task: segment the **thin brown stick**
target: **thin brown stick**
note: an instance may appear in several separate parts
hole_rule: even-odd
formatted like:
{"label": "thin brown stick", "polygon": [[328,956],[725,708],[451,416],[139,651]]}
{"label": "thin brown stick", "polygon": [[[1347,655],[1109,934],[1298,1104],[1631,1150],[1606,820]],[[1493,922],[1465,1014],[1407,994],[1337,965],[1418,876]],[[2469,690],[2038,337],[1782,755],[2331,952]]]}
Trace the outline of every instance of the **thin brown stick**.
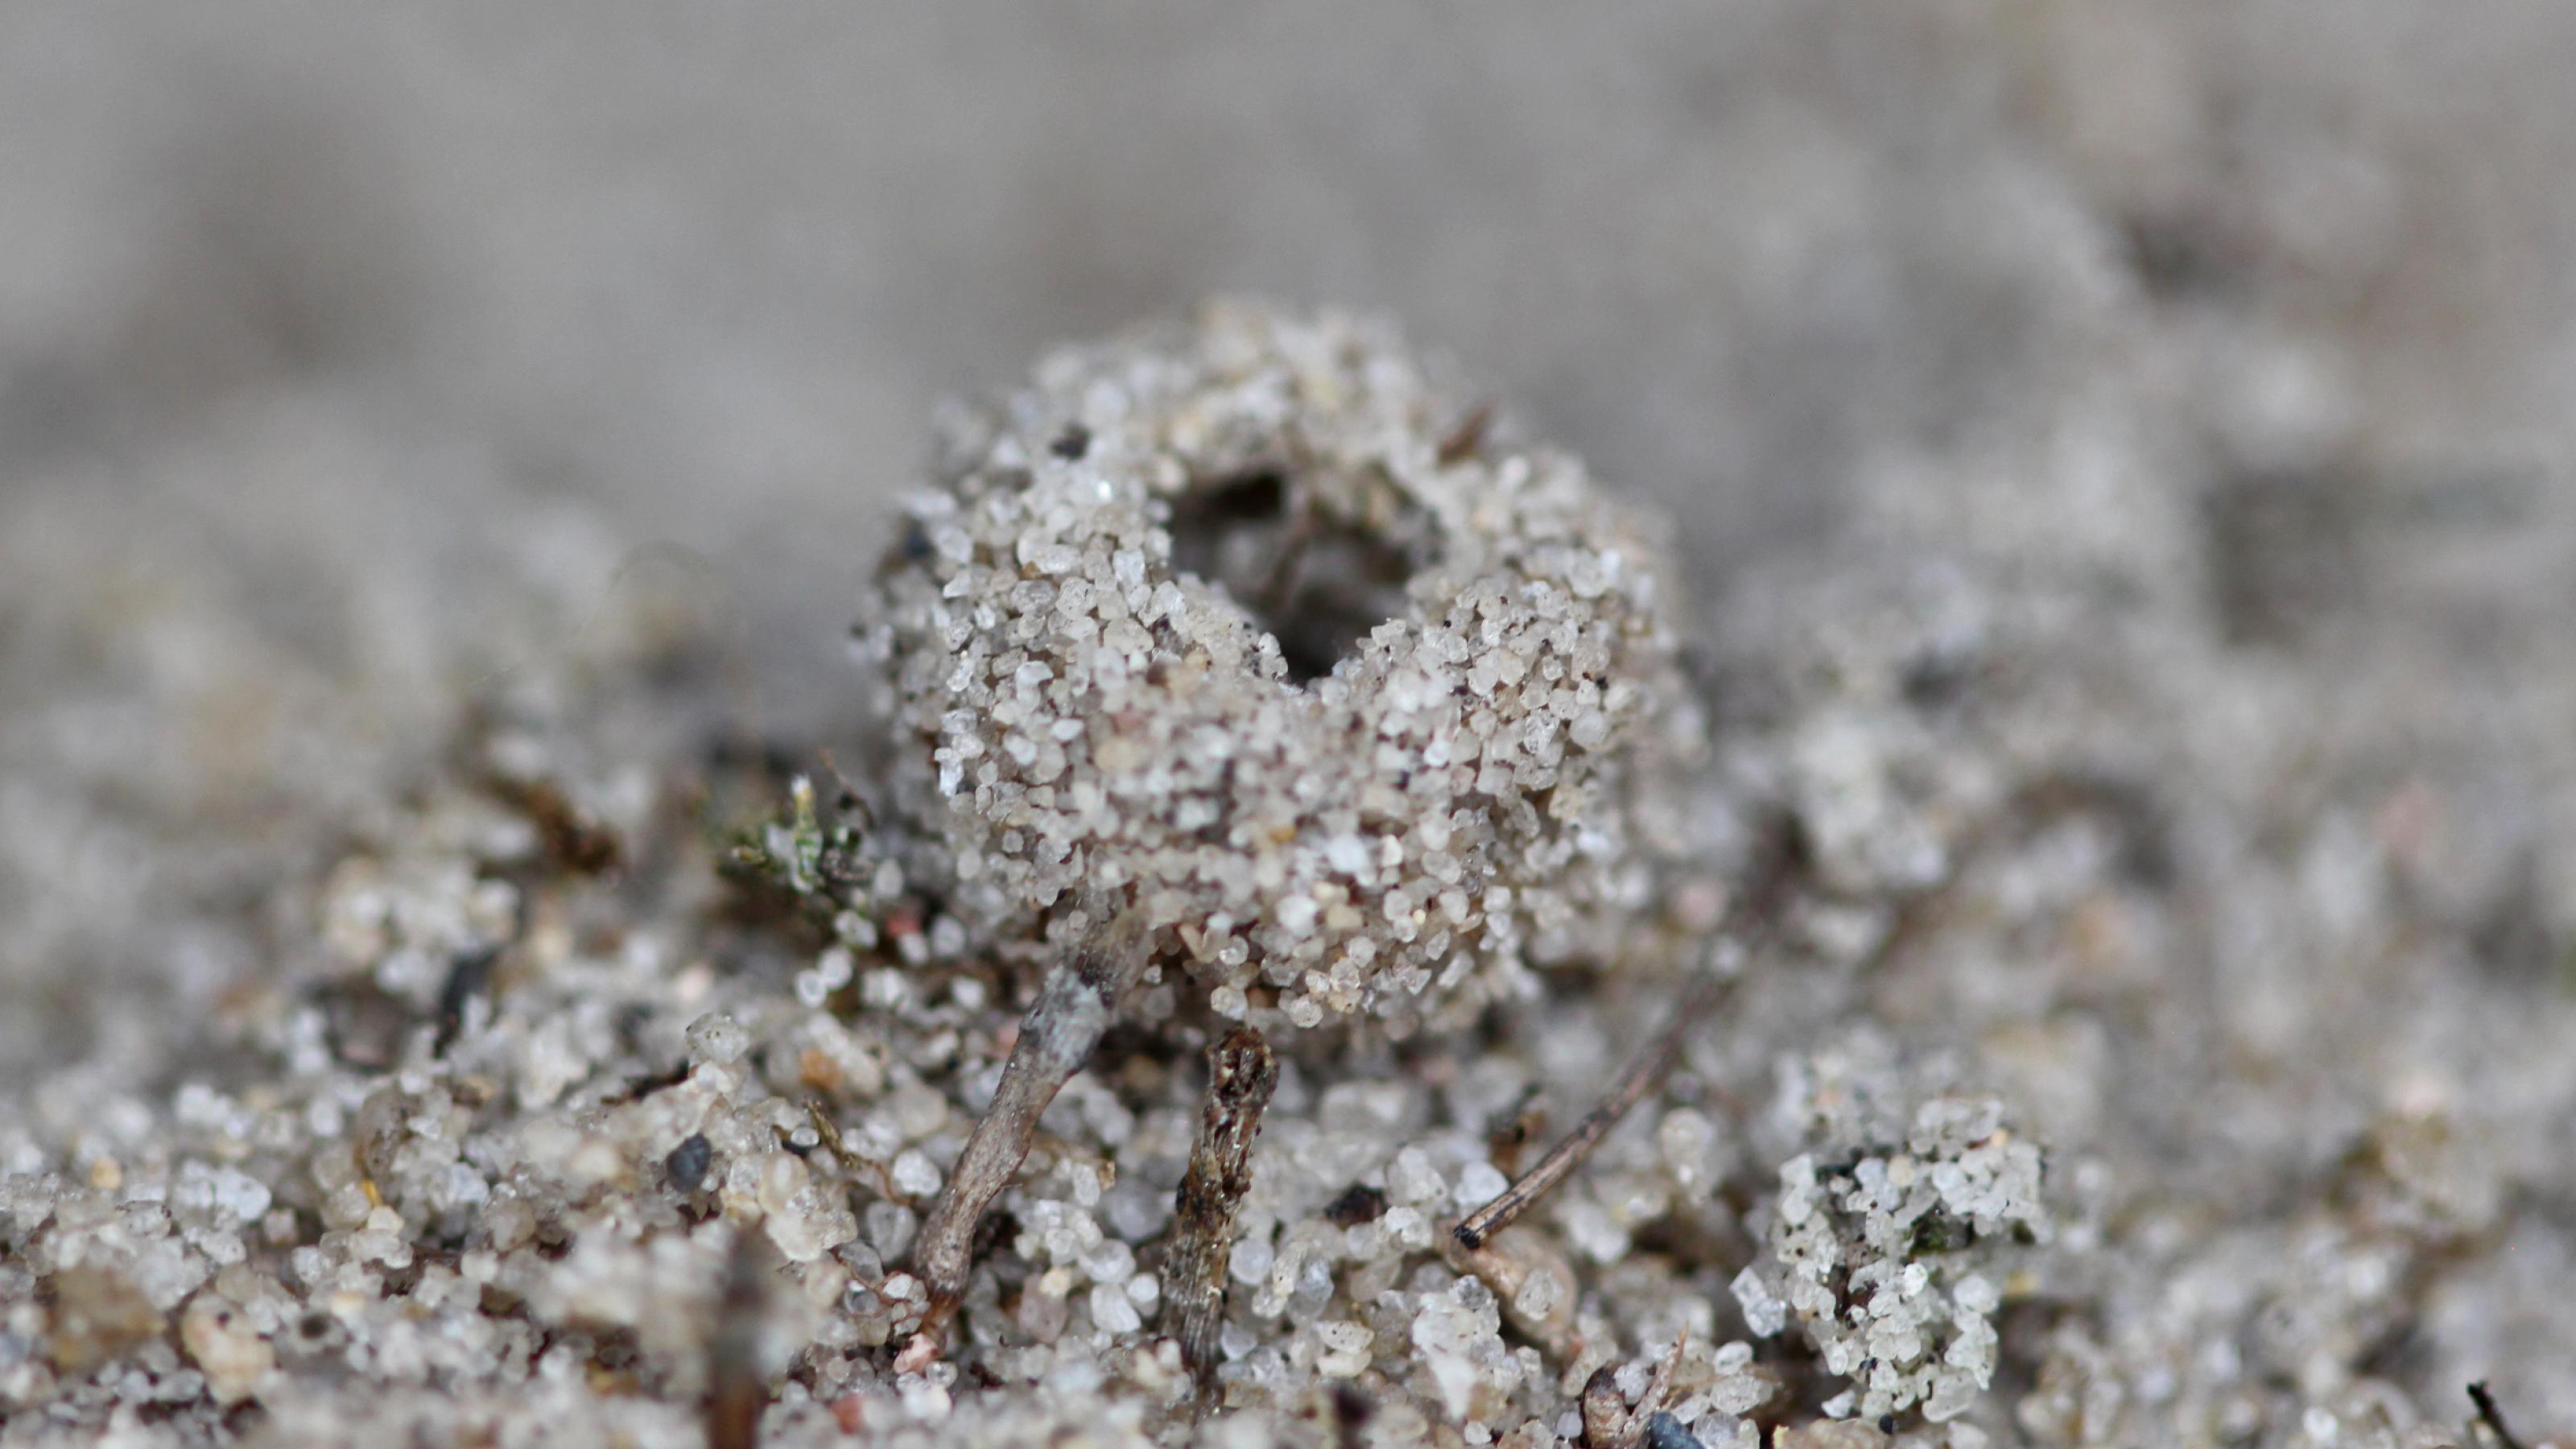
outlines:
{"label": "thin brown stick", "polygon": [[1475,405],[1437,444],[1435,459],[1437,465],[1444,468],[1454,466],[1472,456],[1481,448],[1496,407],[1494,401],[1488,400]]}
{"label": "thin brown stick", "polygon": [[1629,1065],[1606,1096],[1528,1171],[1491,1202],[1458,1224],[1452,1235],[1469,1250],[1478,1249],[1579,1166],[1623,1116],[1658,1085],[1692,1032],[1711,1014],[1733,982],[1711,970],[1696,972],[1666,1027]]}
{"label": "thin brown stick", "polygon": [[[804,1103],[809,1121],[816,1131],[825,1149],[852,1175],[866,1177],[880,1198],[909,1208],[918,1206],[917,1200],[894,1185],[890,1165],[861,1155],[849,1147],[835,1123],[818,1100],[809,1099]],[[789,1136],[786,1129],[777,1129],[783,1141]]]}
{"label": "thin brown stick", "polygon": [[948,1322],[957,1309],[972,1262],[973,1235],[987,1208],[1014,1176],[1027,1153],[1040,1116],[1067,1080],[1082,1068],[1117,1015],[1122,1000],[1143,974],[1150,952],[1140,913],[1132,908],[1095,925],[1069,957],[1052,968],[1027,1015],[991,1104],[973,1129],[916,1240],[912,1257],[930,1296],[922,1323],[896,1360],[899,1371],[918,1370],[937,1357]]}
{"label": "thin brown stick", "polygon": [[767,1320],[768,1282],[774,1265],[762,1243],[747,1229],[738,1232],[727,1259],[707,1348],[708,1389],[703,1421],[708,1449],[755,1449],[760,1420],[771,1398],[759,1354],[764,1324]]}
{"label": "thin brown stick", "polygon": [[1177,1230],[1164,1267],[1163,1326],[1180,1344],[1184,1359],[1204,1396],[1213,1386],[1228,1266],[1238,1208],[1251,1183],[1251,1150],[1278,1077],[1273,1055],[1259,1032],[1239,1026],[1209,1048],[1210,1077],[1200,1127],[1176,1201]]}
{"label": "thin brown stick", "polygon": [[[1479,1249],[1584,1162],[1629,1110],[1658,1086],[1692,1033],[1714,1012],[1733,985],[1734,973],[1719,970],[1714,959],[1691,974],[1665,1028],[1630,1063],[1602,1100],[1532,1167],[1497,1197],[1453,1228],[1454,1238],[1469,1250]],[[1785,818],[1772,823],[1749,880],[1718,929],[1719,952],[1738,945],[1748,957],[1776,920],[1804,856],[1794,823]]]}
{"label": "thin brown stick", "polygon": [[[1685,989],[1668,1025],[1630,1064],[1605,1097],[1531,1169],[1452,1231],[1458,1241],[1471,1250],[1479,1248],[1579,1166],[1615,1125],[1660,1082],[1692,1032],[1720,1003],[1733,978],[1703,967]],[[1753,877],[1719,929],[1720,940],[1740,943],[1748,957],[1773,925],[1804,859],[1795,823],[1784,818],[1774,821]],[[2004,821],[1991,820],[1964,840],[1955,852],[1960,862],[1940,883],[1907,899],[1868,964],[1868,972],[1877,973],[1929,928],[1966,872],[1966,863],[1990,841]],[[2135,809],[2112,785],[2070,777],[2046,781],[2015,800],[2005,815],[2046,818],[2080,808]]]}

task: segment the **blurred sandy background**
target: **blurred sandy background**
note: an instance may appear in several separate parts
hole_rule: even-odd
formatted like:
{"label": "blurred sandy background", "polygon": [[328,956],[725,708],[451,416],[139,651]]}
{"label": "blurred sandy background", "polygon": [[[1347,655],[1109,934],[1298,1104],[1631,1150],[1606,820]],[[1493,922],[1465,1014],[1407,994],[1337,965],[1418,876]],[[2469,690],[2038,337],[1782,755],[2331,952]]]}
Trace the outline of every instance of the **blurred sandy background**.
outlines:
{"label": "blurred sandy background", "polygon": [[1617,482],[1667,503],[1710,598],[1744,561],[1832,538],[1856,479],[1980,469],[2047,476],[2106,465],[2059,447],[2066,397],[2117,398],[2130,466],[2204,499],[2223,564],[2209,606],[2286,668],[2403,678],[2444,746],[2475,752],[2556,716],[2479,703],[2480,688],[2541,688],[2570,609],[2567,469],[2576,206],[2576,8],[2552,0],[1681,5],[913,6],[21,4],[0,23],[0,1085],[81,1063],[49,1092],[175,1071],[190,1018],[258,959],[269,887],[421,766],[476,686],[530,659],[613,648],[591,626],[628,590],[721,620],[738,656],[715,712],[781,741],[827,740],[857,691],[841,635],[939,393],[1008,384],[1041,346],[1228,288],[1389,308]]}

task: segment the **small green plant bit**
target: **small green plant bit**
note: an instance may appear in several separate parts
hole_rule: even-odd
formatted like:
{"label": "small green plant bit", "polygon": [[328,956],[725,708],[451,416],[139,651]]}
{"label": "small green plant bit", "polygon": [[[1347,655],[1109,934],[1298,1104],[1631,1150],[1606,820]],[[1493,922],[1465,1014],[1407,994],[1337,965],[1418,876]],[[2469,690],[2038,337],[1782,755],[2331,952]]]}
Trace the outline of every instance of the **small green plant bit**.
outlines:
{"label": "small green plant bit", "polygon": [[[826,823],[818,812],[814,787],[809,777],[799,775],[791,781],[786,809],[755,827],[743,831],[727,854],[725,864],[729,873],[774,889],[829,920],[853,909],[858,896],[859,822],[838,818]],[[844,792],[842,806],[845,811],[855,807],[855,796]]]}
{"label": "small green plant bit", "polygon": [[1176,1338],[1203,1397],[1212,1389],[1224,1300],[1224,1285],[1238,1208],[1251,1183],[1251,1151],[1278,1078],[1274,1057],[1263,1037],[1249,1028],[1236,1028],[1210,1047],[1208,1054],[1210,1080],[1203,1103],[1201,1123],[1176,1200],[1176,1235],[1164,1268],[1163,1327]]}

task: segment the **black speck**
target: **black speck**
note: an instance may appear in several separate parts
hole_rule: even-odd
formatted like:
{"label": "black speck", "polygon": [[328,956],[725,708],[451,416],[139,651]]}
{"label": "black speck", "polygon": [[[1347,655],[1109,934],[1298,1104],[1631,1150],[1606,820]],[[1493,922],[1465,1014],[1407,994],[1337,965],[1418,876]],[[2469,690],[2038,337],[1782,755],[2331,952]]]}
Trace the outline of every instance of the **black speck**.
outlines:
{"label": "black speck", "polygon": [[1382,1190],[1355,1183],[1325,1208],[1324,1212],[1329,1221],[1345,1228],[1376,1221],[1386,1210],[1386,1196]]}
{"label": "black speck", "polygon": [[2202,523],[2210,561],[2209,584],[2225,641],[2238,647],[2295,644],[2330,619],[2348,614],[2363,601],[2370,583],[2366,508],[2371,479],[2339,460],[2326,458],[2277,467],[2226,468],[2213,480],[2201,503]]}
{"label": "black speck", "polygon": [[1916,1222],[1909,1241],[1909,1254],[1940,1254],[1960,1251],[1974,1245],[1978,1237],[1972,1223],[1936,1209]]}
{"label": "black speck", "polygon": [[2522,1449],[2521,1441],[2506,1427],[2502,1414],[2486,1382],[2482,1380],[2468,1384],[2466,1390],[2476,1410],[2476,1421],[2491,1432],[2493,1438],[2505,1449]]}
{"label": "black speck", "polygon": [[1704,1449],[1703,1443],[1668,1412],[1658,1411],[1647,1419],[1643,1442],[1647,1449]]}
{"label": "black speck", "polygon": [[1081,459],[1086,455],[1092,436],[1089,430],[1080,423],[1071,423],[1050,443],[1050,450],[1055,456],[1069,461]]}
{"label": "black speck", "polygon": [[675,1190],[683,1194],[695,1193],[702,1183],[712,1163],[712,1146],[705,1134],[699,1133],[684,1139],[667,1157],[665,1164],[668,1181]]}
{"label": "black speck", "polygon": [[1879,1430],[1884,1435],[1893,1436],[1896,1429],[1896,1420],[1894,1414],[1890,1413],[1882,1415],[1878,1421]]}
{"label": "black speck", "polygon": [[[932,544],[926,529],[920,520],[913,519],[906,522],[899,548],[902,558],[908,562],[919,562],[928,558],[932,551]],[[865,626],[854,625],[854,632]]]}
{"label": "black speck", "polygon": [[2239,247],[2206,219],[2186,216],[2136,216],[2125,219],[2120,227],[2129,265],[2146,293],[2157,301],[2219,296],[2240,290],[2245,282],[2245,260]]}
{"label": "black speck", "polygon": [[1334,1386],[1332,1403],[1340,1444],[1357,1445],[1361,1430],[1374,1418],[1375,1406],[1359,1388],[1347,1382],[1340,1382]]}
{"label": "black speck", "polygon": [[688,1063],[684,1060],[668,1069],[643,1075],[631,1080],[622,1087],[603,1099],[603,1105],[613,1105],[636,1100],[680,1084],[688,1079],[689,1072]]}
{"label": "black speck", "polygon": [[437,1011],[437,1025],[432,1054],[443,1057],[455,1041],[463,1026],[466,1009],[473,998],[486,990],[498,950],[489,948],[456,957],[441,990]]}
{"label": "black speck", "polygon": [[1903,667],[1900,677],[1902,696],[1910,706],[1923,710],[1939,710],[1958,702],[1975,682],[1976,662],[1965,654],[1949,651],[1930,651],[1912,660]]}
{"label": "black speck", "polygon": [[1020,1235],[1020,1226],[1016,1217],[1006,1208],[996,1208],[988,1213],[978,1225],[973,1241],[972,1258],[979,1261],[989,1256],[1000,1243],[1014,1240]]}

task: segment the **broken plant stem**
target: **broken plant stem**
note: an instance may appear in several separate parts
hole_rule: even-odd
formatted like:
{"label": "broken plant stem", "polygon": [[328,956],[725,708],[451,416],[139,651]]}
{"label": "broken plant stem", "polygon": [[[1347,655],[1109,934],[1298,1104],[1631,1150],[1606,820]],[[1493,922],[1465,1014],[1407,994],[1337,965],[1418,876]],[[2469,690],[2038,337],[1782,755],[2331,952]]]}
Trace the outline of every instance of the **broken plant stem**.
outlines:
{"label": "broken plant stem", "polygon": [[1210,1077],[1200,1127],[1176,1201],[1177,1228],[1164,1273],[1163,1326],[1179,1341],[1184,1359],[1204,1396],[1213,1385],[1228,1266],[1238,1208],[1251,1183],[1251,1151],[1278,1077],[1272,1052],[1259,1032],[1239,1026],[1209,1048]]}
{"label": "broken plant stem", "polygon": [[1583,1163],[1614,1126],[1661,1081],[1691,1035],[1712,1015],[1733,984],[1742,964],[1768,935],[1805,857],[1794,824],[1784,817],[1771,822],[1750,881],[1722,922],[1711,959],[1691,974],[1665,1028],[1634,1058],[1604,1098],[1531,1168],[1500,1195],[1453,1228],[1454,1239],[1470,1250],[1478,1249]]}
{"label": "broken plant stem", "polygon": [[1509,1186],[1505,1192],[1458,1224],[1452,1235],[1469,1250],[1478,1249],[1579,1166],[1626,1113],[1658,1085],[1693,1030],[1711,1014],[1733,981],[1705,968],[1695,974],[1666,1027],[1629,1065],[1604,1099],[1591,1109],[1569,1134],[1554,1145],[1533,1168]]}
{"label": "broken plant stem", "polygon": [[726,1261],[715,1314],[706,1349],[708,1386],[703,1422],[708,1449],[753,1449],[758,1440],[758,1425],[771,1397],[762,1364],[761,1345],[768,1314],[768,1283],[773,1264],[760,1240],[748,1230],[738,1231]]}
{"label": "broken plant stem", "polygon": [[2476,1430],[2481,1427],[2490,1433],[2499,1449],[2523,1449],[2521,1441],[2507,1428],[2498,1405],[2484,1380],[2468,1383],[2466,1391],[2476,1411],[2472,1424],[2472,1438],[2478,1437]]}
{"label": "broken plant stem", "polygon": [[1119,1012],[1121,1001],[1142,976],[1150,953],[1141,913],[1131,908],[1107,919],[1093,907],[1094,925],[1069,956],[1052,968],[1026,1016],[992,1102],[971,1133],[915,1242],[914,1265],[930,1293],[922,1324],[897,1361],[899,1368],[920,1368],[936,1357],[948,1322],[956,1311],[971,1264],[974,1233],[987,1208],[1013,1177],[1026,1155],[1041,1114],[1070,1077],[1082,1068]]}

